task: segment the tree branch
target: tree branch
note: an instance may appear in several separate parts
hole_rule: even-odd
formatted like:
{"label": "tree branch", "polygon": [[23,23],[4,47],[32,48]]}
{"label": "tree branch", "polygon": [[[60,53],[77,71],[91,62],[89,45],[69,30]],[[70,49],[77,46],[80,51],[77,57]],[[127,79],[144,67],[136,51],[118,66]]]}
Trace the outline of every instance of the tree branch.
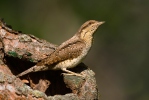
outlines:
{"label": "tree branch", "polygon": [[98,91],[95,78],[94,76],[94,72],[88,68],[85,64],[81,63],[76,68],[70,69],[71,71],[84,73],[86,75],[86,79],[76,76],[66,75],[62,75],[63,71],[50,71],[52,70],[33,73],[31,73],[20,78],[17,78],[14,76],[25,70],[33,66],[38,62],[43,59],[49,56],[57,47],[57,45],[55,45],[44,40],[38,38],[32,35],[23,34],[22,32],[15,31],[7,26],[3,20],[0,20],[0,73],[0,98],[4,99],[8,98],[17,99],[37,99],[43,100],[45,99],[49,100],[53,98],[55,99],[66,100],[70,100],[74,99],[79,100],[81,99],[96,100],[98,99]]}

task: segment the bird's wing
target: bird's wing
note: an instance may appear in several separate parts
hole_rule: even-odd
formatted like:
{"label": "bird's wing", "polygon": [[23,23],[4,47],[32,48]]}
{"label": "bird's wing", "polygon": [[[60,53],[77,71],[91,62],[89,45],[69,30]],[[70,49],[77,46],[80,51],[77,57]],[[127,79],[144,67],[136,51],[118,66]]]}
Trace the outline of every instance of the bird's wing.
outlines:
{"label": "bird's wing", "polygon": [[83,49],[85,46],[85,44],[78,40],[75,40],[72,42],[73,41],[69,42],[65,42],[65,43],[60,45],[50,56],[42,60],[41,62],[37,63],[38,66],[43,65],[50,65],[55,64],[68,59],[72,59],[77,57],[81,54]]}

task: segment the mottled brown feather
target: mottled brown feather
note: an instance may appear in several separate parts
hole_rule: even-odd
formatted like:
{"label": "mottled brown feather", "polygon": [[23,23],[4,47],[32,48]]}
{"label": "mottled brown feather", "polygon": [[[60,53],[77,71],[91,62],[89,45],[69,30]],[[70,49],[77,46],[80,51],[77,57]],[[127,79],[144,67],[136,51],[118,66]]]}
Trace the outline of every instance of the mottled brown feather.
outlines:
{"label": "mottled brown feather", "polygon": [[72,41],[72,37],[70,43],[69,40],[63,44],[62,44],[47,58],[42,60],[41,62],[37,63],[37,66],[46,65],[50,65],[58,63],[62,61],[70,59],[70,60],[74,58],[76,58],[81,54],[83,49],[85,46],[85,44],[79,39],[74,39],[73,43]]}

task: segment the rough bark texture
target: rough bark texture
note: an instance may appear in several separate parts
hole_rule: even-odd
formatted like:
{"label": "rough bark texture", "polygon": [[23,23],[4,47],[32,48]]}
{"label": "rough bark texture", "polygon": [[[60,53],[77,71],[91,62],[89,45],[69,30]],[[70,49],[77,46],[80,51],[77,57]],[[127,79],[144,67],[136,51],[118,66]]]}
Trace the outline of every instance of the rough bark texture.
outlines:
{"label": "rough bark texture", "polygon": [[51,54],[56,48],[57,46],[48,42],[44,40],[42,40],[34,36],[21,33],[22,32],[15,31],[10,28],[1,20],[0,21],[0,100],[97,100],[98,98],[98,91],[95,78],[94,75],[95,75],[93,71],[89,69],[86,65],[82,63],[80,64],[76,67],[72,69],[71,70],[75,72],[82,73],[86,75],[86,77],[84,78],[76,76],[66,75],[62,75],[63,71],[50,71],[52,70],[33,73],[17,78],[14,76],[25,70],[31,67],[41,60],[45,58]]}

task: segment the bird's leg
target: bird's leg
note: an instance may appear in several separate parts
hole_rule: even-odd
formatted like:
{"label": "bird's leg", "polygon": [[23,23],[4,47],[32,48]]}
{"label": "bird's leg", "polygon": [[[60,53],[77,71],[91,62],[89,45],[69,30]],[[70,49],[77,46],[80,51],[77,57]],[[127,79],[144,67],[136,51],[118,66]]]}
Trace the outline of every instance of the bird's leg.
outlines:
{"label": "bird's leg", "polygon": [[85,77],[83,75],[75,73],[75,72],[70,71],[65,68],[60,69],[65,72],[68,72],[66,73],[62,73],[68,75],[73,75],[81,77]]}

